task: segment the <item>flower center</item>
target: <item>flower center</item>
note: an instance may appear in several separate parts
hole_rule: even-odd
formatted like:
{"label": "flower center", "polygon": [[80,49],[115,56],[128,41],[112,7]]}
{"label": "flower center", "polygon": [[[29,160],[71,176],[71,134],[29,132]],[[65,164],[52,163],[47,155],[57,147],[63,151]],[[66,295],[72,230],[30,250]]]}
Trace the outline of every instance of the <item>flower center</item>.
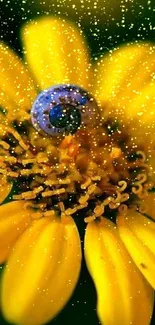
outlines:
{"label": "flower center", "polygon": [[129,208],[142,209],[141,200],[153,186],[150,180],[147,159],[142,146],[137,147],[133,142],[127,129],[112,120],[101,119],[98,107],[93,97],[84,90],[78,87],[66,85],[60,85],[49,89],[40,94],[33,105],[30,118],[24,122],[18,120],[5,127],[1,136],[0,170],[1,182],[14,182],[16,194],[12,194],[14,200],[25,200],[25,204],[32,207],[34,218],[52,215],[55,211],[59,215],[72,215],[76,217],[82,209],[86,223],[94,220],[103,215],[114,220],[118,212],[123,214]]}

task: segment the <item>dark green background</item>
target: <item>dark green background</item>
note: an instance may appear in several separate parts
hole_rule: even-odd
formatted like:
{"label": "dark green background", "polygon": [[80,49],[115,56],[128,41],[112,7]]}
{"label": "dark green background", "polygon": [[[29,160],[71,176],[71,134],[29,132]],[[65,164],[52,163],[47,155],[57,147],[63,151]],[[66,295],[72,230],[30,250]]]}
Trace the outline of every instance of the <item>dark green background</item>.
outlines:
{"label": "dark green background", "polygon": [[[149,40],[153,42],[155,38],[155,31],[153,28],[155,25],[155,1],[151,1],[149,5],[147,1],[143,0],[144,1],[130,1],[130,10],[125,12],[125,22],[121,23],[122,14],[117,16],[116,9],[111,7],[110,14],[108,10],[96,10],[90,17],[90,21],[85,21],[85,17],[80,16],[74,12],[66,10],[63,9],[63,13],[61,15],[77,23],[81,21],[81,26],[84,31],[87,38],[92,57],[99,57],[101,53],[111,49],[125,42],[139,40]],[[26,21],[37,17],[44,14],[58,15],[58,12],[62,9],[57,7],[57,0],[53,1],[51,0],[51,5],[46,6],[44,5],[40,6],[31,1],[26,1],[23,3],[19,0],[7,2],[6,0],[1,0],[0,4],[1,24],[1,39],[11,46],[15,50],[22,55],[22,47],[19,38],[19,34],[20,26]],[[97,318],[95,310],[96,300],[96,293],[92,282],[87,272],[85,264],[83,263],[81,274],[78,285],[71,299],[64,310],[60,313],[58,317],[49,324],[56,325],[73,325],[83,324],[95,325],[100,324]],[[84,230],[84,224],[82,218],[77,221],[80,231],[82,240],[83,240]],[[99,16],[98,26],[94,25],[95,18],[95,14]],[[0,324],[6,325],[7,323],[0,317]],[[155,324],[155,315],[151,324]],[[126,1],[122,1],[122,4],[125,5]],[[118,8],[118,12],[121,11],[122,8]],[[105,2],[109,2],[103,0],[103,7]]]}

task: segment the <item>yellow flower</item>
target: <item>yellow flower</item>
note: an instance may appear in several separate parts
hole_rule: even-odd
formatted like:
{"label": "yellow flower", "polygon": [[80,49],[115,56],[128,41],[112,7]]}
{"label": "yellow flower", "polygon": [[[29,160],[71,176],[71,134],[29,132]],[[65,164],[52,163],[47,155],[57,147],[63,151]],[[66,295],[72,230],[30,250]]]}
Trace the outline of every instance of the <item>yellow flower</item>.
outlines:
{"label": "yellow flower", "polygon": [[[13,324],[24,325],[39,325],[44,324],[57,315],[69,299],[77,283],[81,264],[81,244],[75,220],[83,217],[86,225],[86,232],[84,242],[84,250],[87,266],[95,284],[97,292],[97,315],[103,325],[139,325],[148,325],[151,320],[154,301],[153,289],[155,288],[155,195],[153,191],[154,151],[154,62],[155,54],[153,45],[141,43],[129,44],[108,54],[95,65],[90,61],[82,31],[66,21],[52,18],[42,18],[26,25],[22,31],[22,38],[24,42],[24,63],[4,44],[0,44],[1,61],[0,78],[1,97],[0,154],[0,194],[1,204],[9,194],[12,200],[0,206],[0,263],[7,262],[3,272],[1,287],[1,309],[5,318]],[[49,95],[58,97],[58,101],[53,97],[46,112],[41,110],[49,99]],[[56,108],[64,113],[59,120],[52,115]],[[60,96],[60,91],[66,91],[67,95]],[[33,105],[38,92],[41,94]],[[54,127],[49,124],[49,119],[53,122]],[[47,124],[45,114],[49,115]],[[53,134],[58,130],[58,135]]]}

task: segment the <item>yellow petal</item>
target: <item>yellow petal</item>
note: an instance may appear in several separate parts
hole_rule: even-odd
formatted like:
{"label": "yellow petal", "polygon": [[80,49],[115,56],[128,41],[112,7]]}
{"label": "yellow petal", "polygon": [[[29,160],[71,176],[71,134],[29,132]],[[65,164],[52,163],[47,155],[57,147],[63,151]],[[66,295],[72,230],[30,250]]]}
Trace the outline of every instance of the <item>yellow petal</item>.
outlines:
{"label": "yellow petal", "polygon": [[9,47],[2,43],[0,43],[0,89],[1,93],[0,98],[0,103],[3,107],[8,109],[9,113],[15,117],[13,118],[17,118],[17,114],[18,115],[23,117],[23,114],[29,111],[36,95],[36,92],[34,88],[34,84],[26,67],[14,52],[9,49]]}
{"label": "yellow petal", "polygon": [[79,275],[81,260],[81,252],[80,241],[76,226],[71,218],[67,218],[66,221],[61,221],[58,217],[53,220],[43,218],[34,223],[21,237],[17,243],[9,259],[4,272],[2,283],[2,310],[7,320],[14,324],[25,325],[36,325],[43,324],[54,317],[64,306],[70,297],[75,287]]}
{"label": "yellow petal", "polygon": [[[154,69],[155,65],[155,48],[150,44],[136,43],[134,44],[130,44],[120,47],[120,49],[115,50],[104,58],[99,61],[95,70],[96,77],[95,86],[95,93],[103,109],[103,116],[111,116],[116,119],[125,124],[130,123],[131,129],[131,133],[138,142],[143,139],[144,133],[149,142],[155,130],[154,115],[155,95],[154,97],[155,85],[154,81],[155,77]],[[155,136],[154,141],[155,143]]]}
{"label": "yellow petal", "polygon": [[101,324],[108,325],[118,324],[117,325],[127,324],[138,325],[136,324],[149,325],[153,307],[153,291],[131,259],[121,240],[114,224],[110,221],[103,218],[100,222],[93,222],[89,223],[86,230],[85,245],[85,253],[87,265],[96,287],[97,293],[97,311]]}
{"label": "yellow petal", "polygon": [[3,113],[1,111],[0,118],[0,124],[6,125],[8,123],[8,119],[6,119],[6,112],[11,112],[15,107],[15,102],[11,99],[9,98],[8,93],[8,92],[3,90],[1,86],[0,87],[0,107],[1,107],[3,112],[5,112],[5,114],[1,114]]}
{"label": "yellow petal", "polygon": [[144,206],[144,212],[146,209],[146,214],[150,217],[155,220],[155,192],[149,192],[147,196],[143,199],[141,201],[142,206]]}
{"label": "yellow petal", "polygon": [[[136,141],[144,143],[148,147],[155,144],[155,82],[149,83],[148,81],[145,86],[139,91],[137,93],[131,100],[126,107],[127,107],[128,117],[132,122],[132,136],[134,136],[136,140]],[[152,156],[154,156],[155,155],[152,151]],[[144,139],[144,135],[145,137],[145,142]],[[155,63],[154,66],[155,68]]]}
{"label": "yellow petal", "polygon": [[1,185],[0,183],[0,204],[6,199],[10,192],[13,186],[13,184],[9,183],[5,184],[3,184]]}
{"label": "yellow petal", "polygon": [[139,213],[136,213],[136,212],[132,214],[133,215],[128,217],[130,218],[126,218],[126,222],[129,226],[138,239],[142,242],[144,246],[148,247],[150,251],[154,254],[155,254],[155,222],[152,221],[145,216]]}
{"label": "yellow petal", "polygon": [[[154,223],[149,220],[147,222],[144,217],[140,216],[135,212],[130,212],[127,216],[122,215],[118,217],[117,223],[119,232],[122,240],[124,243],[128,251],[139,270],[142,272],[144,276],[153,288],[155,289],[155,256],[154,245],[155,243],[153,237],[155,237],[155,227]],[[142,232],[140,236],[140,234],[140,228]],[[145,233],[146,238],[143,237]],[[145,224],[144,222],[145,219]]]}
{"label": "yellow petal", "polygon": [[15,201],[13,202],[7,203],[1,206],[0,207],[0,264],[1,264],[7,259],[14,244],[23,231],[30,225],[31,221],[31,210],[27,209],[24,208],[24,201],[20,201],[16,202]]}
{"label": "yellow petal", "polygon": [[[130,86],[131,84],[134,89],[134,85],[132,83],[132,79],[135,75],[135,71],[140,65],[142,60],[146,59],[147,54],[149,46],[146,44],[131,44],[133,45],[122,46],[118,49],[113,51],[112,53],[108,54],[102,59],[98,61],[95,71],[95,76],[94,89],[97,99],[99,100],[106,110],[106,103],[110,104],[114,106],[114,113],[119,114],[120,112],[115,110],[119,107],[122,113],[123,109],[121,101],[123,98],[125,93],[128,89],[129,84]],[[120,101],[118,101],[118,94],[121,92]],[[107,110],[104,112],[108,114]]]}
{"label": "yellow petal", "polygon": [[24,44],[26,59],[34,75],[36,80],[41,88],[44,89],[56,84],[70,83],[81,86],[88,89],[91,82],[89,57],[86,46],[84,37],[74,24],[66,22],[65,20],[57,19],[51,17],[49,18],[45,17],[27,24],[22,33]]}

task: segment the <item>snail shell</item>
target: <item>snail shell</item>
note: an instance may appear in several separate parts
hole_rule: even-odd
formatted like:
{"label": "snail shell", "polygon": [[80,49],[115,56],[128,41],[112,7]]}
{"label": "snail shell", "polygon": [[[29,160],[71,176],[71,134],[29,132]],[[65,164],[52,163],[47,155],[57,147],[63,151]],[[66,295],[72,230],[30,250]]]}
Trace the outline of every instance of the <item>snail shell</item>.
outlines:
{"label": "snail shell", "polygon": [[77,86],[73,85],[67,85],[57,85],[50,88],[41,92],[36,99],[32,107],[31,111],[31,115],[32,123],[37,130],[37,131],[42,132],[47,135],[52,136],[63,134],[73,134],[81,127],[93,126],[98,125],[100,121],[100,117],[99,110],[97,104],[95,100],[88,92],[81,88]]}

